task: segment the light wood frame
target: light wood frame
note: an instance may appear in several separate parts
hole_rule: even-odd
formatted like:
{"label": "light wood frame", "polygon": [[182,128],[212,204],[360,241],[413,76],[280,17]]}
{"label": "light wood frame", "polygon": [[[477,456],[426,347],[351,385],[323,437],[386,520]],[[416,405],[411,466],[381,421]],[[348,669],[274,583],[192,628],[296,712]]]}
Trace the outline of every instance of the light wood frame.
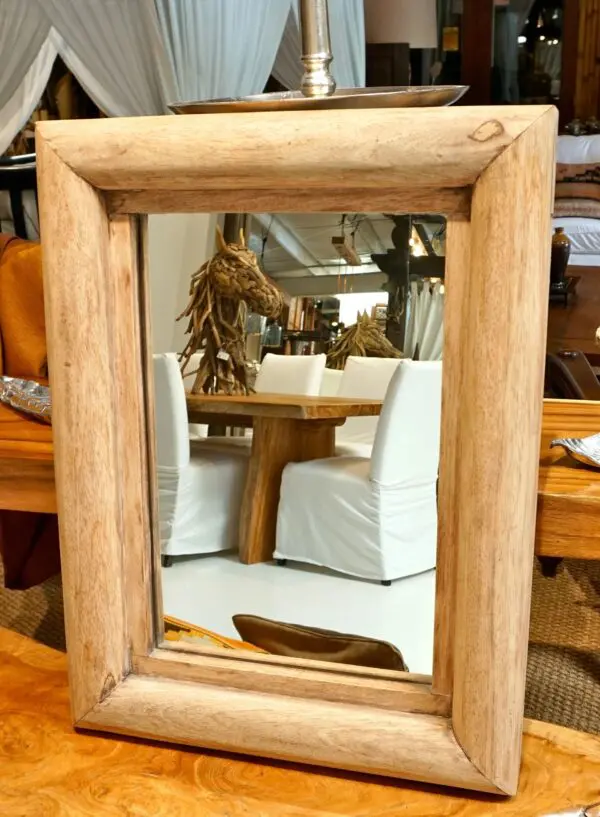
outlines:
{"label": "light wood frame", "polygon": [[[76,726],[498,793],[516,792],[519,768],[535,519],[557,114],[552,107],[413,109],[145,118],[43,123],[36,129],[49,353],[54,405],[54,441],[72,707]],[[153,548],[155,509],[152,439],[151,369],[149,365],[143,214],[161,212],[284,211],[441,212],[448,217],[438,561],[434,667],[432,678],[211,650],[167,649],[162,642],[161,609],[153,578],[159,574],[159,548]]]}

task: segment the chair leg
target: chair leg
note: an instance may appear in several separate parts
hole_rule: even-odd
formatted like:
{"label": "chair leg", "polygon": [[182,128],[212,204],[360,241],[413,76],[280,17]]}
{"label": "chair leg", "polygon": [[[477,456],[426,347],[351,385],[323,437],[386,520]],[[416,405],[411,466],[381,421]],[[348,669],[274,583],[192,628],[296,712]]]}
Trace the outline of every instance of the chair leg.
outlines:
{"label": "chair leg", "polygon": [[545,556],[543,557],[538,557],[541,570],[544,577],[551,578],[555,578],[557,574],[558,568],[563,560],[561,557],[555,557]]}
{"label": "chair leg", "polygon": [[173,557],[170,555],[161,555],[161,565],[163,568],[167,568],[172,566],[173,564]]}
{"label": "chair leg", "polygon": [[391,580],[381,580],[381,585],[386,587],[391,586],[392,583]]}
{"label": "chair leg", "polygon": [[276,561],[277,565],[281,566],[285,566],[287,563],[287,559],[276,559]]}

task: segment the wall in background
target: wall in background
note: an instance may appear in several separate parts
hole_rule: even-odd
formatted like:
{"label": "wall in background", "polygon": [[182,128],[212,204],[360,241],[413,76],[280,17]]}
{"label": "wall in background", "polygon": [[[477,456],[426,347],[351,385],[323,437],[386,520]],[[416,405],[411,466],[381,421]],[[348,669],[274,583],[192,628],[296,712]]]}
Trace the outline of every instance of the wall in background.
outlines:
{"label": "wall in background", "polygon": [[149,216],[148,233],[152,347],[154,352],[181,352],[186,342],[185,336],[186,320],[176,322],[176,318],[184,309],[188,301],[190,276],[214,253],[215,231],[218,218],[216,214],[200,214],[193,213],[154,215]]}
{"label": "wall in background", "polygon": [[388,293],[384,291],[376,291],[378,292],[350,293],[335,294],[340,303],[339,314],[339,321],[347,326],[356,323],[358,312],[366,311],[370,317],[372,308],[378,304],[387,304],[388,300]]}

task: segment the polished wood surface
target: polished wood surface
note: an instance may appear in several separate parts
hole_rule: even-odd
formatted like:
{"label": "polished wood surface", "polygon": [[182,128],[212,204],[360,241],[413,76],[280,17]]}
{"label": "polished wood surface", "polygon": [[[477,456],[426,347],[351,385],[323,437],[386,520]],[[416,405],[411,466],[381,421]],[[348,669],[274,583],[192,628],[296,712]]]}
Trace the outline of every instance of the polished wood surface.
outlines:
{"label": "polished wood surface", "polygon": [[0,630],[0,813],[5,817],[53,815],[64,817],[121,817],[127,813],[141,817],[215,817],[251,815],[266,817],[385,817],[400,814],[410,817],[476,817],[489,813],[503,817],[536,817],[590,803],[599,798],[600,739],[550,725],[526,721],[519,795],[508,800],[386,781],[372,777],[357,776],[207,752],[75,732],[70,725],[66,656],[7,630]]}
{"label": "polished wood surface", "polygon": [[567,274],[580,276],[576,294],[570,297],[566,307],[560,303],[551,303],[549,308],[548,325],[548,345],[550,349],[571,348],[581,351],[595,361],[600,355],[600,349],[595,342],[596,331],[600,323],[600,267],[577,267],[568,267]]}
{"label": "polished wood surface", "polygon": [[315,397],[278,394],[252,394],[243,396],[211,395],[204,395],[187,393],[186,398],[190,422],[198,422],[197,416],[207,416],[211,414],[247,417],[277,418],[299,420],[344,420],[349,417],[380,415],[383,401],[351,398],[331,397]]}
{"label": "polished wood surface", "polygon": [[585,119],[600,116],[600,65],[599,61],[600,53],[599,49],[600,37],[600,0],[578,0],[579,12],[579,28],[577,53],[575,98],[574,110],[575,116]]}
{"label": "polished wood surface", "polygon": [[546,400],[541,446],[536,541],[536,553],[539,555],[600,560],[600,470],[595,470],[575,462],[560,448],[549,449],[550,440],[559,437],[582,437],[600,432],[600,402]]}
{"label": "polished wood surface", "polygon": [[0,404],[0,509],[56,513],[56,497],[55,493],[52,438],[52,431],[49,425],[29,418],[7,406]]}

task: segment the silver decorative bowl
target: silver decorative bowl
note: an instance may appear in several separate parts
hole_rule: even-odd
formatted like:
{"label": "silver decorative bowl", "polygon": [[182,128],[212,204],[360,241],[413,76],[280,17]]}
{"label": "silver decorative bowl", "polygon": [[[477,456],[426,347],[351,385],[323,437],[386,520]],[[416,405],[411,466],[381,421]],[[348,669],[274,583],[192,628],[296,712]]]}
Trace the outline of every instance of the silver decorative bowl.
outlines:
{"label": "silver decorative bowl", "polygon": [[451,105],[463,96],[468,87],[459,85],[443,86],[409,86],[356,88],[338,89],[330,96],[307,97],[300,91],[289,91],[254,95],[243,97],[172,103],[168,107],[178,114],[230,113],[329,109],[420,107],[435,107]]}
{"label": "silver decorative bowl", "polygon": [[19,411],[33,416],[42,421],[51,424],[52,409],[50,388],[34,381],[4,376],[0,376],[0,402],[4,403]]}
{"label": "silver decorative bowl", "polygon": [[570,457],[579,462],[596,468],[600,468],[600,433],[583,438],[557,438],[550,443],[551,448],[558,447],[562,447]]}

